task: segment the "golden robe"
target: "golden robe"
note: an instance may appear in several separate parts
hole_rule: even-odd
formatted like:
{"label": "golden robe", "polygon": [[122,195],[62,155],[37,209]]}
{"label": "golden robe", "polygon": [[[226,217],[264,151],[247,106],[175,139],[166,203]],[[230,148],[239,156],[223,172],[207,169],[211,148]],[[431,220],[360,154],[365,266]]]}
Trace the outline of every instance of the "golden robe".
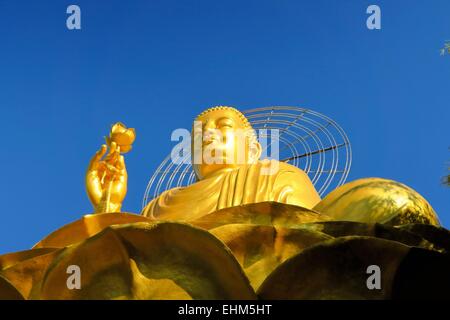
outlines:
{"label": "golden robe", "polygon": [[224,208],[260,202],[271,201],[295,205],[310,209],[320,201],[320,197],[314,187],[306,173],[292,165],[274,160],[264,160],[254,164],[246,165],[235,169],[217,172],[206,178],[186,187],[170,189],[164,192],[158,197],[152,200],[143,210],[143,215],[156,220],[163,220],[190,221]]}

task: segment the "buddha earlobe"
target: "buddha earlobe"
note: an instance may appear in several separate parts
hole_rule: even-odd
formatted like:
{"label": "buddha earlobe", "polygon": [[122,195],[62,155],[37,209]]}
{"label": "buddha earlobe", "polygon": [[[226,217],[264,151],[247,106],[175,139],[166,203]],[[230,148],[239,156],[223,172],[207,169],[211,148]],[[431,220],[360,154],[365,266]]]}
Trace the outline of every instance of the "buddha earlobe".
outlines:
{"label": "buddha earlobe", "polygon": [[262,148],[261,144],[257,141],[252,141],[254,142],[250,142],[249,149],[249,163],[253,163],[257,162],[260,158],[262,153]]}

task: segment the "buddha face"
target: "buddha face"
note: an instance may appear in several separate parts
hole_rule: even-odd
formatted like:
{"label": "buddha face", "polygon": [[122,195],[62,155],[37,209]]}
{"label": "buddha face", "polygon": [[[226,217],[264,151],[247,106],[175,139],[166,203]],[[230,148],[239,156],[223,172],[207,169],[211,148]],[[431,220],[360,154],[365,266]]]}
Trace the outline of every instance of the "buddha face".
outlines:
{"label": "buddha face", "polygon": [[231,170],[240,166],[257,162],[261,154],[261,146],[257,141],[252,128],[245,120],[240,112],[230,107],[224,107],[222,108],[214,108],[207,112],[201,114],[196,120],[193,127],[192,154],[192,158],[193,168],[199,180],[209,176],[214,173],[224,170]]}

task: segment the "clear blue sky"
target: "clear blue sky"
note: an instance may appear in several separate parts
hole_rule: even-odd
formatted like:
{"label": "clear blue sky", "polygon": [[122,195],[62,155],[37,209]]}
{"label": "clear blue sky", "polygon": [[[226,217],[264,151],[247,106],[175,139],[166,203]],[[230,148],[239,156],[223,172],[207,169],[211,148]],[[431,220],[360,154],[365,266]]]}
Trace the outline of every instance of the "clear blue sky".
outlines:
{"label": "clear blue sky", "polygon": [[[450,1],[330,1],[273,0],[269,1],[177,1],[169,0],[135,1],[44,1],[0,0],[0,98],[1,122],[0,253],[27,249],[50,232],[92,211],[84,189],[84,175],[89,159],[101,144],[112,123],[119,121],[136,128],[138,136],[132,152],[127,155],[129,190],[124,205],[126,211],[139,212],[142,198],[149,177],[173,145],[169,137],[174,128],[189,127],[194,116],[207,107],[220,104],[234,105],[241,109],[274,105],[290,105],[307,107],[332,117],[345,129],[352,143],[355,160],[348,180],[375,176],[393,179],[409,185],[430,201],[446,227],[450,227],[450,189],[440,185],[440,178],[446,174],[446,164],[449,160],[450,55],[440,56],[439,50],[450,37]],[[382,30],[370,32],[366,27],[366,7],[377,3],[382,9]],[[66,27],[66,7],[71,4],[80,5],[82,13],[82,31],[69,31]]]}

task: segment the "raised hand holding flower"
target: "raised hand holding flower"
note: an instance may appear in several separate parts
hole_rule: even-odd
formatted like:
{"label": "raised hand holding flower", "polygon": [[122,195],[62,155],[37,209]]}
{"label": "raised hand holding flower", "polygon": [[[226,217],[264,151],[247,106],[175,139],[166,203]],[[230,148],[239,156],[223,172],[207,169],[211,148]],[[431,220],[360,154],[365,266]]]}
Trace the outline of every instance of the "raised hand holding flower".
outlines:
{"label": "raised hand holding flower", "polygon": [[[106,139],[106,144],[102,145],[90,161],[86,175],[86,187],[89,198],[94,208],[96,213],[107,212],[120,212],[122,204],[127,192],[127,174],[124,157],[121,153],[126,153],[131,150],[135,137],[135,130],[132,128],[128,128],[123,124],[119,122],[112,126],[109,136]],[[107,149],[109,149],[109,153],[105,156]]]}

